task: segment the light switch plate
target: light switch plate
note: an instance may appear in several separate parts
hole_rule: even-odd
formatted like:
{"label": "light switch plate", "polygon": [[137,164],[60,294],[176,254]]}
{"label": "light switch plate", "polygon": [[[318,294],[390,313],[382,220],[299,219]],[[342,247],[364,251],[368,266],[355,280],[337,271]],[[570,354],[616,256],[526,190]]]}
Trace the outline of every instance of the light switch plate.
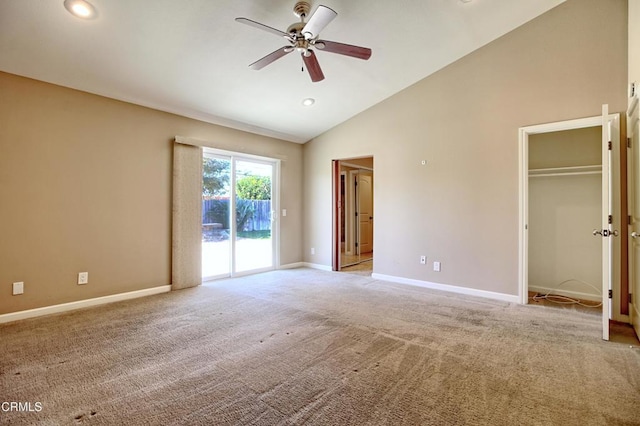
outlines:
{"label": "light switch plate", "polygon": [[14,282],[13,285],[13,295],[19,295],[24,293],[24,282]]}

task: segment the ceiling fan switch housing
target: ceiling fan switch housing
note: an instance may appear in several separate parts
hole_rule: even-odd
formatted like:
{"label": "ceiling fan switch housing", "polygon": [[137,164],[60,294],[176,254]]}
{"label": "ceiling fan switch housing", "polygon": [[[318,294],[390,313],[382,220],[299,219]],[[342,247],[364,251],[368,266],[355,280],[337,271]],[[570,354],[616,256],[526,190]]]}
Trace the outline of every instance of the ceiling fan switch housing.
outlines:
{"label": "ceiling fan switch housing", "polygon": [[308,2],[304,1],[300,1],[295,4],[295,5],[293,10],[295,15],[296,16],[302,19],[307,16],[309,15],[310,9],[310,5]]}

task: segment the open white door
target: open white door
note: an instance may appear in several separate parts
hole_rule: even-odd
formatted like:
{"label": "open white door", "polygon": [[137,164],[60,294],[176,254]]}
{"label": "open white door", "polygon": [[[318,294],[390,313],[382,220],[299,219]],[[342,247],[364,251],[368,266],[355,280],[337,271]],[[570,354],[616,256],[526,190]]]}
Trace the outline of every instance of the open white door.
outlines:
{"label": "open white door", "polygon": [[602,338],[609,341],[609,325],[611,309],[611,302],[610,293],[612,289],[613,269],[612,271],[613,243],[612,235],[610,235],[610,218],[612,218],[612,200],[611,196],[612,188],[611,163],[611,150],[612,146],[611,133],[611,124],[608,117],[608,105],[602,105],[602,117],[603,121],[602,130],[602,202],[603,210],[601,231],[594,230],[594,235],[598,234],[602,236],[602,270],[603,276],[602,283],[603,287],[602,294]]}
{"label": "open white door", "polygon": [[619,116],[615,114],[609,115],[608,107],[605,103],[602,107],[602,205],[603,209],[602,218],[602,226],[600,230],[594,230],[593,234],[602,236],[602,271],[603,275],[602,282],[602,336],[604,340],[609,340],[609,322],[611,318],[612,304],[613,262],[613,251],[614,237],[618,237],[618,231],[612,229],[613,215],[613,196],[612,159],[613,143],[619,142]]}
{"label": "open white door", "polygon": [[638,96],[635,95],[631,103],[627,113],[627,135],[629,139],[627,178],[628,183],[629,229],[629,286],[631,295],[631,299],[629,313],[631,322],[637,335],[640,336],[640,145],[640,129],[639,110],[640,108]]}
{"label": "open white door", "polygon": [[357,211],[358,219],[358,240],[357,254],[370,253],[373,249],[373,175],[369,172],[361,170],[357,175],[357,197],[358,207]]}

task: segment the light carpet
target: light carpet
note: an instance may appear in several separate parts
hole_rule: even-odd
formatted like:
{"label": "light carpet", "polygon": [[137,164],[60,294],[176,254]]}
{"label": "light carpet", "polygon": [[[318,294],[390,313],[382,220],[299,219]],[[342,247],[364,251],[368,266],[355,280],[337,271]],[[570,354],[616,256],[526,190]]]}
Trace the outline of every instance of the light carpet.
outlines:
{"label": "light carpet", "polygon": [[0,401],[40,403],[43,409],[29,412],[0,411],[0,425],[98,424],[103,425],[288,425],[292,424],[355,425],[640,425],[640,350],[629,346],[600,340],[600,316],[537,306],[523,306],[373,280],[369,277],[298,268],[226,280],[194,288],[57,315],[0,325]]}

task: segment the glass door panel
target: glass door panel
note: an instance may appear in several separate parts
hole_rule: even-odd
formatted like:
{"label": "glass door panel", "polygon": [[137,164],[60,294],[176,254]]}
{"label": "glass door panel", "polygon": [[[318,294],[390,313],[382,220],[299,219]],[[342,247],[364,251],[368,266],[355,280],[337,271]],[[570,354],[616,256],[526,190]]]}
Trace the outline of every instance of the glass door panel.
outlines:
{"label": "glass door panel", "polygon": [[235,255],[233,260],[235,272],[272,268],[274,264],[273,257],[272,220],[272,187],[274,168],[273,164],[264,162],[243,159],[235,161],[235,196],[236,228],[234,244],[235,248]]}
{"label": "glass door panel", "polygon": [[202,221],[202,275],[204,279],[223,277],[231,275],[231,242],[230,238],[231,232],[231,157],[206,154],[203,158]]}

